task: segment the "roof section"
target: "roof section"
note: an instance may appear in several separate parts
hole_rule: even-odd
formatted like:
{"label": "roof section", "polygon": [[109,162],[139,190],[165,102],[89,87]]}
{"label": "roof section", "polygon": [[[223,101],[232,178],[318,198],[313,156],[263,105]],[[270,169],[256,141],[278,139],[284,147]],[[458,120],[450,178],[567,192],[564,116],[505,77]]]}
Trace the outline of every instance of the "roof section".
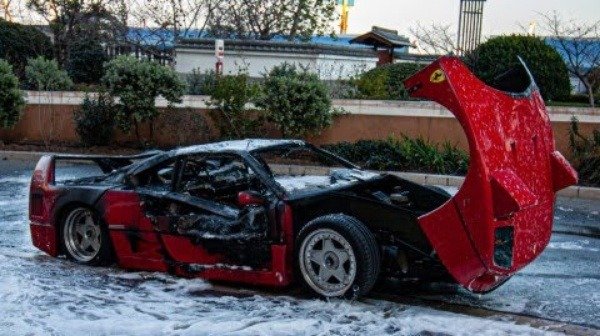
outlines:
{"label": "roof section", "polygon": [[175,155],[193,154],[207,152],[245,152],[285,145],[305,145],[305,142],[300,140],[267,139],[245,139],[241,140],[234,140],[211,143],[179,148],[172,151]]}
{"label": "roof section", "polygon": [[[377,57],[372,49],[362,46],[353,46],[349,44],[344,45],[343,42],[332,44],[327,44],[322,40],[315,40],[315,42],[298,42],[270,40],[271,41],[257,40],[225,40],[226,51],[243,51],[250,52],[254,51],[287,53],[296,54],[320,54],[337,55],[367,57]],[[210,38],[186,39],[180,39],[177,44],[177,48],[190,49],[199,49],[214,50],[214,39]]]}
{"label": "roof section", "polygon": [[397,30],[391,30],[376,26],[373,26],[371,31],[367,33],[358,36],[351,40],[350,39],[350,43],[354,43],[368,45],[378,47],[396,48],[403,47],[410,47],[411,43],[407,37],[399,35]]}

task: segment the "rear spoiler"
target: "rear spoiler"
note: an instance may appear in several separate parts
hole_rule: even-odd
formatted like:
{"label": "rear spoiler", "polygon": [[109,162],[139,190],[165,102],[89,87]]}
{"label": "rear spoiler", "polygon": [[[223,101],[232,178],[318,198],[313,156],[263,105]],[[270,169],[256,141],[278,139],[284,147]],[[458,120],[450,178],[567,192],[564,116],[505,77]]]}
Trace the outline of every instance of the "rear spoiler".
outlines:
{"label": "rear spoiler", "polygon": [[127,156],[119,155],[112,156],[102,155],[72,154],[52,154],[48,155],[55,161],[57,160],[64,161],[91,161],[95,163],[99,166],[103,173],[109,173],[117,169],[130,165],[136,160],[141,160],[163,153],[163,151],[157,150],[153,150],[151,151],[147,151],[139,154]]}

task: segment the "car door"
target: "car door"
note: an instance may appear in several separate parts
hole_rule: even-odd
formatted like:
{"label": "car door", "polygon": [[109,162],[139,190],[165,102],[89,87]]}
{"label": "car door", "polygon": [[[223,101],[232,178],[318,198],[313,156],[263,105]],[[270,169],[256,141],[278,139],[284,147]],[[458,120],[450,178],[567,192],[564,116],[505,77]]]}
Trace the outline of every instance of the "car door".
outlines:
{"label": "car door", "polygon": [[[266,239],[269,226],[267,212],[267,204],[260,195],[252,169],[248,167],[241,157],[231,154],[201,154],[181,157],[170,191],[162,195],[157,206],[159,212],[156,221],[165,249],[174,261],[189,264],[202,268],[215,266],[224,267],[259,267],[269,262],[269,247]],[[240,192],[255,195],[255,202],[238,202]]]}

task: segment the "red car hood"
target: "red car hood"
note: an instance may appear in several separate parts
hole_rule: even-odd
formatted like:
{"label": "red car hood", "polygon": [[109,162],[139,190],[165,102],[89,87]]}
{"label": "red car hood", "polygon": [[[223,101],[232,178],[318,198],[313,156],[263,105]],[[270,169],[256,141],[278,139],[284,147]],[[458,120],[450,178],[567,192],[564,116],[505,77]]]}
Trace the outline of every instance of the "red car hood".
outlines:
{"label": "red car hood", "polygon": [[456,195],[441,207],[419,218],[420,225],[433,246],[439,258],[457,282],[473,292],[486,292],[494,289],[515,272],[534,260],[546,247],[551,233],[555,192],[577,182],[577,173],[555,148],[552,130],[543,100],[533,80],[527,90],[520,95],[500,91],[488,86],[473,75],[461,61],[453,57],[442,57],[404,82],[412,96],[433,100],[444,106],[454,114],[465,132],[469,144],[470,166],[464,184]]}

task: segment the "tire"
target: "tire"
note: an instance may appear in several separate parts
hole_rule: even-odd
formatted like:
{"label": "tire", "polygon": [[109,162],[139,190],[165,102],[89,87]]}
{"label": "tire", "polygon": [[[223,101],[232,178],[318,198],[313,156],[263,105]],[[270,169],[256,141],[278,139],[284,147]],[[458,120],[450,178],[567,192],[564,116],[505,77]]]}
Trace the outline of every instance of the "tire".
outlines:
{"label": "tire", "polygon": [[372,289],[378,279],[380,268],[380,251],[374,236],[366,226],[355,218],[341,214],[333,214],[316,218],[305,225],[299,233],[296,243],[296,264],[299,276],[304,286],[312,292],[323,297],[341,297],[353,299],[366,294]]}
{"label": "tire", "polygon": [[101,221],[98,215],[92,209],[85,207],[77,207],[68,211],[63,218],[60,236],[62,248],[67,258],[77,263],[92,266],[102,266],[109,265],[112,261],[112,251],[110,239],[107,228]]}

